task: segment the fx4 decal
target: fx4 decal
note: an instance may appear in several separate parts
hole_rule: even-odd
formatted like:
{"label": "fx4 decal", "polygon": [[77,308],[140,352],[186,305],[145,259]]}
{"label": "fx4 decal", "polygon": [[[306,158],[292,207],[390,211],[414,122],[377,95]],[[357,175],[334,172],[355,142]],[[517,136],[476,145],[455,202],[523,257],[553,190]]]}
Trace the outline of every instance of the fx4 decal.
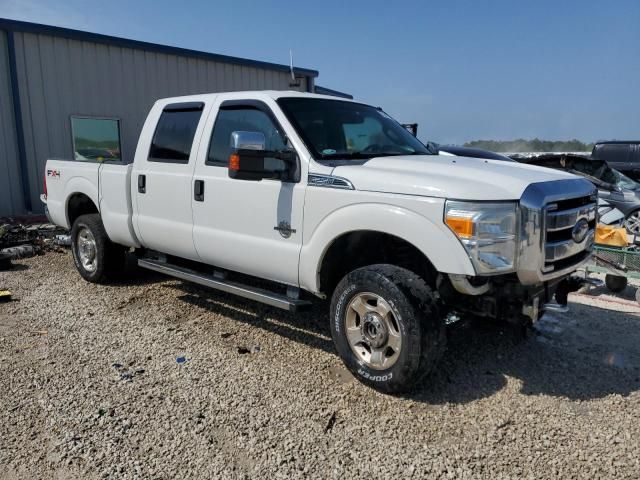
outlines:
{"label": "fx4 decal", "polygon": [[47,177],[57,178],[59,179],[61,175],[59,170],[55,170],[49,169],[47,171]]}

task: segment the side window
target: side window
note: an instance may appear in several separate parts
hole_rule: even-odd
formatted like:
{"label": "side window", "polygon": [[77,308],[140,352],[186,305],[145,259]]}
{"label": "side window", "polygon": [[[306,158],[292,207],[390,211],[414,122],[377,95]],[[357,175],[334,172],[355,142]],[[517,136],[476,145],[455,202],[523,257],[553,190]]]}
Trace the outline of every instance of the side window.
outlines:
{"label": "side window", "polygon": [[[232,153],[231,134],[235,131],[243,131],[260,132],[264,134],[266,143],[265,148],[271,151],[280,151],[287,148],[284,135],[268,114],[258,109],[243,105],[243,107],[223,108],[219,111],[213,129],[206,164],[216,166],[227,166],[229,157]],[[267,158],[265,164],[273,171],[282,171],[286,168],[281,159]]]}
{"label": "side window", "polygon": [[148,160],[154,162],[177,163],[188,163],[195,134],[202,113],[203,103],[191,103],[189,104],[182,104],[168,105],[163,111],[158,122],[151,144]]}
{"label": "side window", "polygon": [[71,120],[72,135],[74,158],[76,160],[100,162],[108,160],[121,160],[120,135],[120,129],[119,120],[115,119],[103,118],[77,117],[72,115]]}

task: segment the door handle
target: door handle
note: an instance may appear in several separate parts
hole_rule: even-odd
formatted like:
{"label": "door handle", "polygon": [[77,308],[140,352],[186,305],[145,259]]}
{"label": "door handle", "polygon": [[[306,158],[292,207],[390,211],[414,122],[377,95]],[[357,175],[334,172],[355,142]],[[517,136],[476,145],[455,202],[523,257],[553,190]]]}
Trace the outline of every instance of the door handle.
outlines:
{"label": "door handle", "polygon": [[146,175],[140,174],[139,174],[137,179],[138,187],[138,192],[143,194],[146,193]]}
{"label": "door handle", "polygon": [[196,201],[200,201],[200,202],[204,201],[204,181],[202,180],[195,180],[194,185],[194,200]]}

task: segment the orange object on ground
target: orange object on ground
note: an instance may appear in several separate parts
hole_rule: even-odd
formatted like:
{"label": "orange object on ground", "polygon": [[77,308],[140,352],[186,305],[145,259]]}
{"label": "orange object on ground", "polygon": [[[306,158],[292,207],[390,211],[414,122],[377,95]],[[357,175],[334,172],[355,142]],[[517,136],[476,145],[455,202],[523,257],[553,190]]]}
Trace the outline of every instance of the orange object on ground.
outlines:
{"label": "orange object on ground", "polygon": [[600,224],[598,224],[596,228],[595,241],[596,244],[621,247],[626,247],[628,244],[626,229]]}

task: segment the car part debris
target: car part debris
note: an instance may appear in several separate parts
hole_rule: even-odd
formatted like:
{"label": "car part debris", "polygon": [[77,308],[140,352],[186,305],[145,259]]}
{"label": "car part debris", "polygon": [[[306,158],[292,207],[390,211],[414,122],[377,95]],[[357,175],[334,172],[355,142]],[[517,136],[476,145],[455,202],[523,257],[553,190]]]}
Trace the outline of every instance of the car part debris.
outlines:
{"label": "car part debris", "polygon": [[12,297],[12,293],[8,290],[0,290],[0,302],[7,302],[11,301]]}
{"label": "car part debris", "polygon": [[63,235],[56,235],[54,238],[54,243],[57,245],[65,247],[70,247],[71,245],[71,237],[68,233]]}
{"label": "car part debris", "polygon": [[0,250],[0,254],[10,255],[10,258],[15,259],[27,258],[32,257],[36,255],[36,249],[31,245],[23,245],[19,246],[7,248]]}
{"label": "car part debris", "polygon": [[619,210],[602,198],[598,198],[598,210],[599,224],[620,226],[623,225],[625,219],[625,215]]}
{"label": "car part debris", "polygon": [[[66,229],[57,226],[49,223],[17,223],[15,219],[10,218],[0,221],[0,250],[28,245],[34,249],[35,254],[40,254],[50,250],[57,250],[59,246],[65,244],[55,242],[55,237],[59,236],[65,237],[67,233]],[[21,221],[29,222],[34,220],[24,217]]]}

